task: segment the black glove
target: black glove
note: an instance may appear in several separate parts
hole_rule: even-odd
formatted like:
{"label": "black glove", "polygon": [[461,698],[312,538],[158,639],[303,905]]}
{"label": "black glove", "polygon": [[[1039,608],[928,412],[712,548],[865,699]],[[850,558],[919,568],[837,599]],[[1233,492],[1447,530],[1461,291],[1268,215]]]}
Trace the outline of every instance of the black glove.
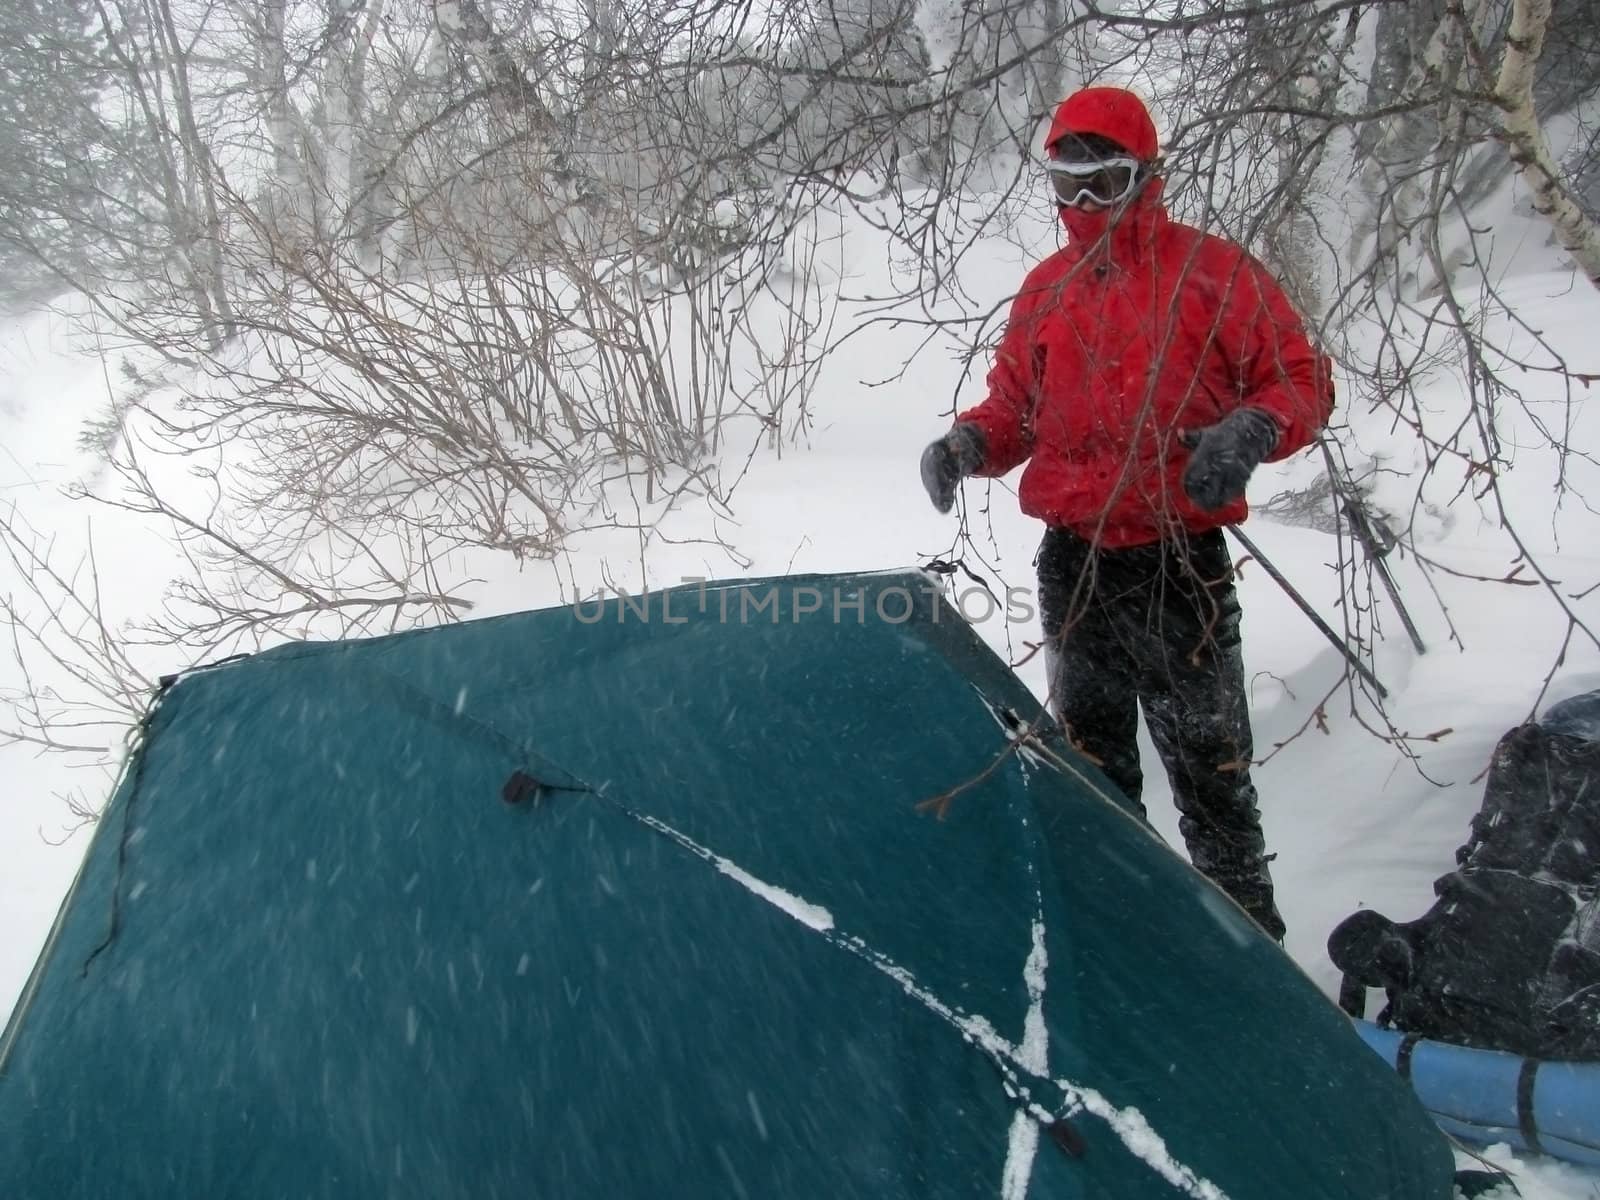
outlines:
{"label": "black glove", "polygon": [[1217,510],[1243,495],[1252,472],[1278,446],[1279,434],[1276,422],[1264,411],[1254,408],[1241,408],[1229,414],[1216,424],[1180,435],[1180,440],[1193,451],[1183,474],[1183,486],[1190,499],[1202,509]]}
{"label": "black glove", "polygon": [[978,427],[969,423],[958,423],[942,438],[929,445],[922,454],[920,466],[922,481],[935,508],[942,513],[949,512],[953,504],[957,487],[961,480],[975,471],[982,465],[986,448],[984,435]]}

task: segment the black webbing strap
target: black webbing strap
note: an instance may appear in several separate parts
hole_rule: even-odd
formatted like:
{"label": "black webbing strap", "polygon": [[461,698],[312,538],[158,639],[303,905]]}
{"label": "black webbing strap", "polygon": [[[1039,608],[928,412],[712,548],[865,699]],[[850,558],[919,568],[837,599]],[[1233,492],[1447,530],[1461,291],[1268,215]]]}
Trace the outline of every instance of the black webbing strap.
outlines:
{"label": "black webbing strap", "polygon": [[1537,1072],[1540,1064],[1536,1059],[1524,1058],[1519,1071],[1516,1097],[1519,1128],[1528,1148],[1536,1152],[1542,1152],[1534,1110],[1534,1093]]}
{"label": "black webbing strap", "polygon": [[1409,1080],[1411,1075],[1412,1060],[1415,1048],[1422,1038],[1419,1034],[1406,1034],[1402,1039],[1396,1053],[1395,1068],[1401,1078]]}

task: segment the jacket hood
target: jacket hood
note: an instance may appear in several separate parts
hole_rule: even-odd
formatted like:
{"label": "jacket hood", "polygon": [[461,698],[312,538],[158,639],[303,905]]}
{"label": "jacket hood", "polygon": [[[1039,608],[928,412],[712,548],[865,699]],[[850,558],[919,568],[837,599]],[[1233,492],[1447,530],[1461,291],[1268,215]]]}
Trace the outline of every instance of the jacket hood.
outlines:
{"label": "jacket hood", "polygon": [[1111,139],[1141,161],[1150,162],[1157,158],[1159,149],[1157,131],[1148,110],[1136,94],[1119,87],[1094,86],[1081,89],[1065,99],[1057,108],[1045,141],[1046,151],[1066,134],[1097,135]]}

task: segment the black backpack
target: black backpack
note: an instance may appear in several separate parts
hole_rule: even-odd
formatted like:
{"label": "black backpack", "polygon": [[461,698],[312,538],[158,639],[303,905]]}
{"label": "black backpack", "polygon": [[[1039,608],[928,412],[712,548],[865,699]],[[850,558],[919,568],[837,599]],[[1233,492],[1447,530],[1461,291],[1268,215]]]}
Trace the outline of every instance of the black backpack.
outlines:
{"label": "black backpack", "polygon": [[1579,695],[1551,708],[1542,720],[1514,728],[1501,739],[1494,753],[1480,810],[1472,819],[1470,839],[1456,851],[1457,869],[1435,881],[1436,903],[1417,920],[1398,924],[1369,909],[1354,914],[1336,927],[1328,942],[1329,955],[1346,977],[1340,1003],[1353,1015],[1363,1015],[1367,987],[1384,987],[1388,1000],[1377,1023],[1428,1038],[1544,1059],[1600,1059],[1600,691]]}

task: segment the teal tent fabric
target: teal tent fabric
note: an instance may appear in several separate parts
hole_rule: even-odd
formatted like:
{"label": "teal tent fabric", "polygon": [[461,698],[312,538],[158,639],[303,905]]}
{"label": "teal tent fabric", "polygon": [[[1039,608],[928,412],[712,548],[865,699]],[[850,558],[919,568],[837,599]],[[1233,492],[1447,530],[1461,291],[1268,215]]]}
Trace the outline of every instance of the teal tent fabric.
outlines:
{"label": "teal tent fabric", "polygon": [[0,1050],[0,1197],[342,1197],[1134,1198],[1175,1196],[1443,1200],[1451,1194],[1452,1154],[1413,1096],[1275,945],[1118,804],[1107,783],[1052,733],[1016,743],[1011,726],[1038,718],[1038,703],[920,574],[810,577],[703,586],[347,643],[291,645],[181,677],[161,694]]}

